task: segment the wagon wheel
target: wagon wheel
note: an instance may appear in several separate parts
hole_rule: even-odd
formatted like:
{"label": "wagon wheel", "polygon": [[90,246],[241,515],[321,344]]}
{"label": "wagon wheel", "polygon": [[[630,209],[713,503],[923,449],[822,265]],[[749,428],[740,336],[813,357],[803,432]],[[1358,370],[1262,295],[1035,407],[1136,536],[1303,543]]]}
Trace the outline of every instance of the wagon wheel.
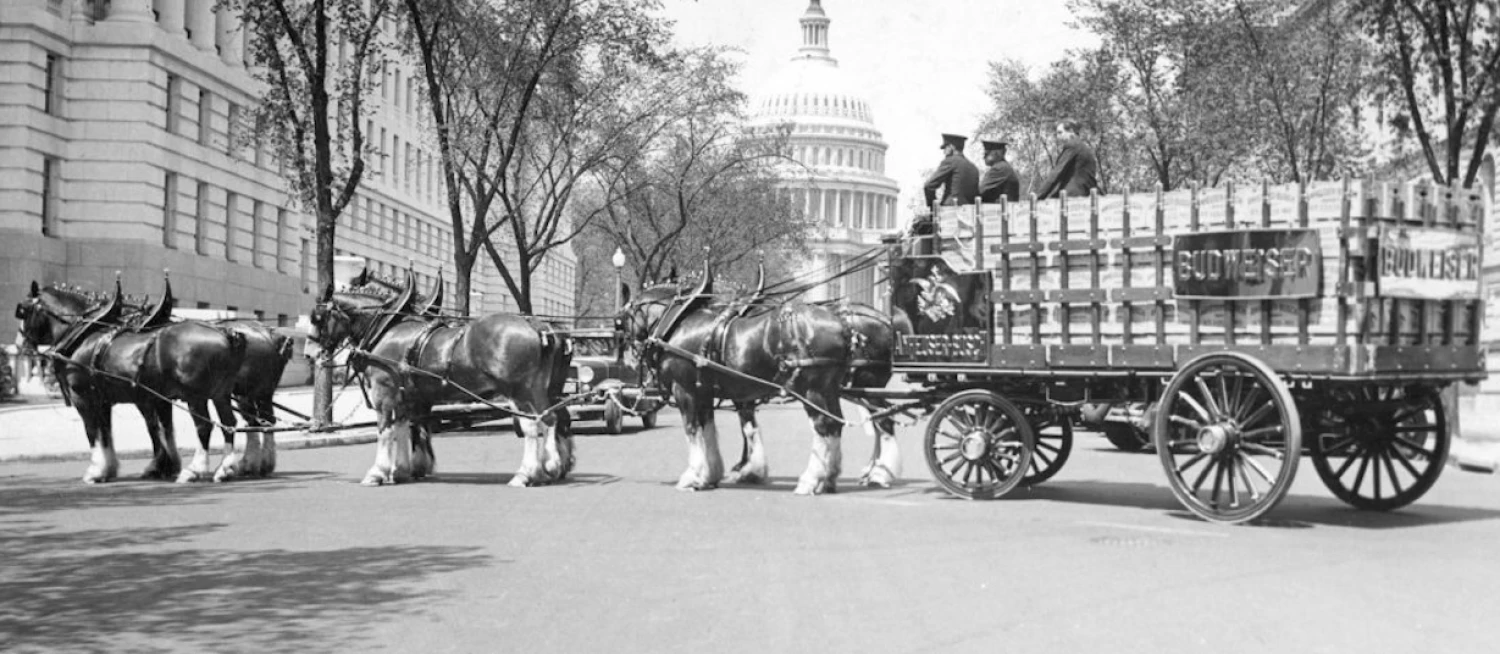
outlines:
{"label": "wagon wheel", "polygon": [[1024,414],[1016,406],[999,395],[986,390],[976,389],[961,392],[949,398],[936,409],[927,426],[924,442],[928,466],[935,480],[948,492],[967,499],[992,499],[1002,496],[1021,483],[1031,464],[1033,438],[1030,426]]}
{"label": "wagon wheel", "polygon": [[1185,507],[1206,520],[1223,523],[1238,523],[1255,519],[1274,507],[1288,491],[1295,475],[1301,448],[1301,425],[1298,411],[1284,382],[1269,367],[1252,357],[1232,351],[1204,355],[1190,361],[1174,376],[1161,397],[1154,427],[1154,441],[1174,494]]}
{"label": "wagon wheel", "polygon": [[1056,474],[1068,460],[1073,444],[1073,426],[1071,417],[1065,409],[1044,402],[1016,402],[1027,418],[1033,434],[1034,445],[1028,474],[1021,480],[1021,485],[1030,486],[1042,483]]}
{"label": "wagon wheel", "polygon": [[1341,500],[1359,509],[1389,511],[1410,504],[1428,491],[1443,471],[1450,445],[1444,408],[1437,390],[1430,387],[1401,388],[1362,386],[1336,394],[1327,413],[1327,430],[1315,437],[1312,452],[1314,466],[1326,486]]}

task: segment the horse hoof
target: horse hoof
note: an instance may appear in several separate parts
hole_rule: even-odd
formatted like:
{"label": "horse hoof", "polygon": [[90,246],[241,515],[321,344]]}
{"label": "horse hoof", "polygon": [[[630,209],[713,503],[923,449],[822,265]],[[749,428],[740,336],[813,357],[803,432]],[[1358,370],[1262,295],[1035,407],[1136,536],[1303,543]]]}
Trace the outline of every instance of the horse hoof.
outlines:
{"label": "horse hoof", "polygon": [[872,486],[882,488],[890,488],[895,476],[888,470],[882,466],[871,469],[861,477],[859,482],[861,486]]}
{"label": "horse hoof", "polygon": [[361,485],[369,487],[378,487],[384,485],[386,482],[385,478],[379,475],[372,474],[367,476],[361,481]]}
{"label": "horse hoof", "polygon": [[191,483],[201,481],[203,480],[204,476],[192,470],[185,470],[180,473],[176,479],[176,483]]}
{"label": "horse hoof", "polygon": [[512,477],[508,483],[509,486],[519,488],[527,487],[531,485],[531,480],[529,476],[519,474]]}
{"label": "horse hoof", "polygon": [[801,481],[793,492],[797,495],[812,495],[831,494],[836,493],[836,487],[832,482],[826,481]]}

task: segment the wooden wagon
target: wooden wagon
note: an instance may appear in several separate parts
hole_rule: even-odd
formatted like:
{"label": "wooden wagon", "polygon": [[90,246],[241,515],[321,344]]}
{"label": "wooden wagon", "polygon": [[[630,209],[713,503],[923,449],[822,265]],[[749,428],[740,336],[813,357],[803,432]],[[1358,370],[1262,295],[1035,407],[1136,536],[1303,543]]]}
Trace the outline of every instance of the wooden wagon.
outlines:
{"label": "wooden wagon", "polygon": [[1202,518],[1223,523],[1249,521],[1272,509],[1289,489],[1304,452],[1332,493],[1360,509],[1390,510],[1423,496],[1443,470],[1451,436],[1442,390],[1454,383],[1483,379],[1481,264],[1484,209],[1475,192],[1427,185],[1345,181],[1298,185],[1217,188],[934,209],[935,235],[901,237],[890,260],[892,312],[911,321],[914,332],[898,341],[894,369],[923,386],[927,402],[942,398],[927,426],[924,443],[931,473],[946,490],[967,498],[996,497],[1054,475],[1070,455],[1073,423],[1082,408],[1097,421],[1106,408],[1140,414],[1178,501]]}

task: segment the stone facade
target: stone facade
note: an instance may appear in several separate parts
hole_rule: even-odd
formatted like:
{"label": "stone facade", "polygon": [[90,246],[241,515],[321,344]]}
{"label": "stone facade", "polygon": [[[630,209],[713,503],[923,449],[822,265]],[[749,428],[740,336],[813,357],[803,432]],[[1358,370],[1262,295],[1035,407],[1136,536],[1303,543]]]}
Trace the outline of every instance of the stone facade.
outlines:
{"label": "stone facade", "polygon": [[[249,58],[236,16],[210,0],[7,0],[0,8],[0,306],[14,307],[33,280],[106,289],[118,273],[128,294],[160,294],[162,269],[169,269],[179,307],[233,311],[290,327],[310,310],[315,283],[313,217],[300,211],[273,156],[238,135],[263,91],[245,66]],[[452,282],[451,230],[416,74],[399,61],[388,68],[372,99],[367,139],[378,152],[354,202],[341,217],[335,246],[339,255],[363,257],[378,271],[393,275],[412,263],[426,289],[442,270]],[[537,275],[534,291],[539,312],[569,314],[572,309],[574,265],[564,254]],[[475,312],[515,308],[499,276],[486,261],[474,273]]]}

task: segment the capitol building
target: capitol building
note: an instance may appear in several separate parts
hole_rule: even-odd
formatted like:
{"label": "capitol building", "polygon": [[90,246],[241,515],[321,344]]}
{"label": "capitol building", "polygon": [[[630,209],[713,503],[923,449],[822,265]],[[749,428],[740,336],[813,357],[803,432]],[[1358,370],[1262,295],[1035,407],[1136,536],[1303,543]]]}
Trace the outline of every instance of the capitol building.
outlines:
{"label": "capitol building", "polygon": [[[786,66],[778,72],[764,90],[752,97],[750,127],[765,129],[789,126],[791,155],[798,163],[788,165],[782,191],[817,226],[809,241],[813,256],[800,272],[804,280],[825,280],[845,272],[848,261],[879,247],[881,234],[895,229],[899,186],[885,174],[886,141],[875,123],[871,107],[841,72],[828,44],[830,21],[819,0],[812,0],[800,20],[802,45]],[[867,267],[816,286],[805,298],[812,301],[840,298],[882,307],[886,299],[877,268]]]}
{"label": "capitol building", "polygon": [[[211,0],[0,0],[0,306],[15,307],[32,282],[65,282],[102,291],[111,287],[118,271],[127,294],[161,294],[163,269],[169,269],[178,308],[257,319],[279,326],[295,326],[314,304],[314,220],[288,192],[287,171],[269,149],[237,134],[263,95],[236,13]],[[413,264],[424,290],[441,274],[453,281],[451,226],[418,72],[412,64],[394,57],[367,99],[366,138],[375,151],[357,195],[340,217],[335,248],[340,259],[393,276]],[[576,265],[566,247],[533,276],[533,308],[540,314],[572,315]],[[474,270],[471,312],[514,311],[516,306],[494,266],[482,258]]]}

